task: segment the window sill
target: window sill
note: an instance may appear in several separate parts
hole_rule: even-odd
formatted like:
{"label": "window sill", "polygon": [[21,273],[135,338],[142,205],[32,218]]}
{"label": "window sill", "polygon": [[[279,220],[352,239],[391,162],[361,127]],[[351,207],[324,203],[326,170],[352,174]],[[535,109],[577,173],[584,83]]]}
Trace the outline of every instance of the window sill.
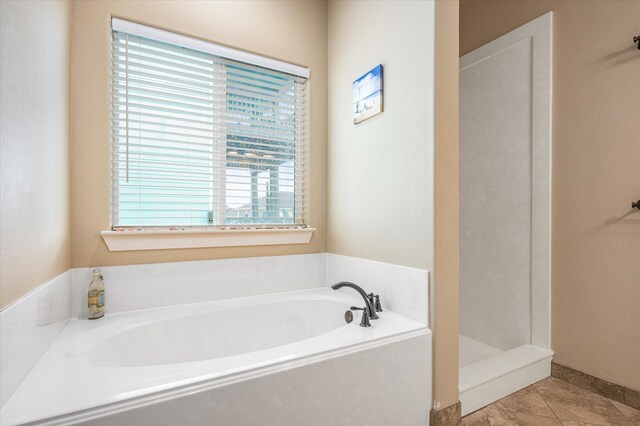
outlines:
{"label": "window sill", "polygon": [[255,246],[270,245],[301,244],[308,244],[316,228],[295,228],[293,229],[230,229],[218,230],[200,229],[178,230],[135,230],[113,231],[102,231],[101,235],[110,251],[154,250],[217,247]]}

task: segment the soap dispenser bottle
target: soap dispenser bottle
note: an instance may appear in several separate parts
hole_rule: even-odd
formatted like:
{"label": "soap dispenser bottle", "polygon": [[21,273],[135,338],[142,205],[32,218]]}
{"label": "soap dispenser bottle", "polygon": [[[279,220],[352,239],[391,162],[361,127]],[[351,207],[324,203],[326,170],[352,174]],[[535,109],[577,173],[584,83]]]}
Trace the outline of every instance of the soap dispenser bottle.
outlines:
{"label": "soap dispenser bottle", "polygon": [[104,316],[104,296],[105,298],[104,284],[99,269],[93,269],[93,278],[89,286],[88,293],[88,319],[92,320],[100,318]]}

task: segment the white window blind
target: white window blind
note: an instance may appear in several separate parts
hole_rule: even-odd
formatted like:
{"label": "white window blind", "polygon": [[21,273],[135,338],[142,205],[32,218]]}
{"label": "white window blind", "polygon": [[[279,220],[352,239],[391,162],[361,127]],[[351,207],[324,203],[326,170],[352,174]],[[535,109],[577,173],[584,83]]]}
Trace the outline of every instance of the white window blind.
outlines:
{"label": "white window blind", "polygon": [[305,78],[233,60],[165,42],[114,30],[112,49],[112,218],[114,227],[174,227],[292,225],[304,225],[304,204]]}

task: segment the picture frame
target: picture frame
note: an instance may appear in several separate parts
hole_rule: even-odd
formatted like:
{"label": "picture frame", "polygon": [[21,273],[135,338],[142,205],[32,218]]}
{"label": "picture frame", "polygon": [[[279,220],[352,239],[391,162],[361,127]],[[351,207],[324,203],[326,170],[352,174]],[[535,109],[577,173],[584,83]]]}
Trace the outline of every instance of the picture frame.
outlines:
{"label": "picture frame", "polygon": [[378,114],[383,112],[383,66],[380,64],[375,67],[354,81],[352,86],[353,104],[353,123],[357,124]]}

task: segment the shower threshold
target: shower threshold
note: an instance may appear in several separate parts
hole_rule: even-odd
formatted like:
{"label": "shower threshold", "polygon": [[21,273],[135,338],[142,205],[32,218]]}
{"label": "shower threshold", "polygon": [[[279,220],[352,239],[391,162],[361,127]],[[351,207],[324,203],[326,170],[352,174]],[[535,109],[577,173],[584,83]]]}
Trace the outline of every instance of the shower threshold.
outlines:
{"label": "shower threshold", "polygon": [[461,335],[461,351],[459,375],[459,387],[462,415],[466,415],[536,382],[550,376],[553,351],[527,344],[509,350],[503,351]]}

